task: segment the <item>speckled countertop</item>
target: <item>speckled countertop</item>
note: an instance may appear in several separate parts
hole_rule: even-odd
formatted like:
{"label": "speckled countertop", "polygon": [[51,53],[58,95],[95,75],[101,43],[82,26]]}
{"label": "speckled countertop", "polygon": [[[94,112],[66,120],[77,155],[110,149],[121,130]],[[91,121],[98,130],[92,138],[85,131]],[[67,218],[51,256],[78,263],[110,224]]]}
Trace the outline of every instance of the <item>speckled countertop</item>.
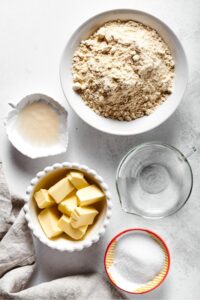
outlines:
{"label": "speckled countertop", "polygon": [[[0,0],[0,38],[1,42],[0,53],[0,90],[1,108],[0,112],[1,122],[0,130],[1,146],[1,154],[10,188],[23,196],[30,179],[42,168],[54,162],[69,161],[75,161],[86,164],[95,169],[102,175],[109,185],[113,196],[114,209],[111,223],[103,239],[99,243],[80,253],[68,254],[51,250],[35,240],[38,259],[37,269],[30,283],[32,285],[68,274],[73,274],[85,270],[94,270],[103,271],[103,256],[106,246],[113,235],[124,229],[131,227],[145,227],[155,231],[163,237],[171,250],[172,261],[170,273],[164,284],[158,289],[149,294],[141,296],[129,296],[134,299],[145,299],[196,300],[200,298],[200,187],[200,113],[200,61],[199,57],[200,49],[200,1],[170,0],[166,1],[154,0],[126,0],[94,1],[88,0],[58,1],[54,0],[32,1],[23,0],[13,1],[9,0],[5,1]],[[183,43],[188,57],[190,72],[190,78],[188,88],[182,103],[174,115],[166,122],[158,128],[152,131],[136,137],[117,137],[101,133],[83,123],[70,109],[70,140],[68,153],[51,158],[31,160],[18,153],[7,141],[3,127],[3,118],[9,110],[7,103],[11,101],[16,102],[25,95],[35,92],[42,92],[55,98],[67,107],[66,101],[62,93],[59,81],[58,67],[61,53],[68,37],[78,25],[92,15],[103,10],[122,7],[141,9],[154,14],[159,17],[175,31]],[[161,220],[147,220],[123,213],[120,206],[115,187],[115,175],[118,163],[126,152],[140,142],[158,140],[175,146],[185,153],[189,152],[194,144],[198,149],[197,153],[192,156],[190,160],[194,175],[194,186],[192,194],[188,202],[179,212],[172,216]]]}

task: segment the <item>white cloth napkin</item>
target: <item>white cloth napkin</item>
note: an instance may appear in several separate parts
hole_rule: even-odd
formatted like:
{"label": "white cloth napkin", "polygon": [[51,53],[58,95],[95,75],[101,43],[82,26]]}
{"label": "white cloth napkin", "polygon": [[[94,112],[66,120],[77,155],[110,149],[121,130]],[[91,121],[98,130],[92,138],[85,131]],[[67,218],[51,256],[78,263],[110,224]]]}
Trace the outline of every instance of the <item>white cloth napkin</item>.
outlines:
{"label": "white cloth napkin", "polygon": [[56,299],[60,300],[64,299],[70,300],[99,299],[103,300],[110,299],[125,299],[125,297],[98,274],[97,273],[81,275],[70,276],[48,282],[42,283],[34,287],[26,288],[26,286],[33,272],[35,265],[35,256],[32,236],[27,225],[22,208],[24,203],[23,200],[10,195],[5,180],[1,163],[0,168],[0,299],[21,299],[26,300],[33,299],[37,300]]}

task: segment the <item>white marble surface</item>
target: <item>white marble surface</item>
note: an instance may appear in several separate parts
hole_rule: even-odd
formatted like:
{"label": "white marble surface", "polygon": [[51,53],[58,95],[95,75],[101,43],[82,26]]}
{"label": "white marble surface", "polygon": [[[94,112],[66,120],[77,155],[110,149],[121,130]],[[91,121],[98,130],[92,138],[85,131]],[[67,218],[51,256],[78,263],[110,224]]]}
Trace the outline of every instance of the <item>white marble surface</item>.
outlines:
{"label": "white marble surface", "polygon": [[[91,270],[97,270],[103,273],[103,256],[106,246],[113,235],[122,230],[131,227],[144,227],[154,230],[164,238],[171,251],[172,262],[169,276],[165,282],[160,288],[149,294],[141,296],[129,296],[134,299],[191,300],[200,299],[200,194],[199,190],[200,166],[199,150],[190,160],[194,174],[194,186],[192,194],[187,204],[176,214],[162,220],[145,220],[139,217],[125,214],[121,210],[115,187],[115,176],[117,165],[125,153],[135,145],[144,141],[156,140],[166,142],[177,147],[186,154],[193,145],[199,146],[200,124],[199,114],[200,110],[199,96],[200,92],[200,24],[199,20],[200,6],[200,0],[185,1],[181,0],[170,0],[166,1],[154,0],[108,0],[95,1],[87,0],[60,1],[52,0],[20,0],[16,1],[8,0],[0,0],[0,100],[1,106],[0,113],[1,123],[0,130],[1,154],[10,188],[23,196],[29,180],[40,170],[45,166],[54,162],[69,161],[75,161],[86,164],[95,169],[103,176],[109,185],[112,193],[114,206],[112,221],[103,239],[97,244],[81,253],[69,254],[52,251],[35,240],[38,260],[37,268],[30,285],[56,278],[69,274]],[[176,113],[165,123],[158,128],[148,133],[134,137],[122,137],[110,136],[97,131],[85,124],[70,110],[70,140],[68,153],[56,157],[31,160],[18,153],[7,141],[3,127],[3,119],[9,109],[7,102],[11,101],[16,102],[25,95],[34,92],[42,92],[53,97],[68,107],[62,93],[59,81],[58,65],[61,53],[68,37],[78,25],[92,15],[103,10],[122,7],[142,9],[154,14],[170,25],[180,38],[185,48],[188,57],[190,69],[190,79],[186,95]]]}

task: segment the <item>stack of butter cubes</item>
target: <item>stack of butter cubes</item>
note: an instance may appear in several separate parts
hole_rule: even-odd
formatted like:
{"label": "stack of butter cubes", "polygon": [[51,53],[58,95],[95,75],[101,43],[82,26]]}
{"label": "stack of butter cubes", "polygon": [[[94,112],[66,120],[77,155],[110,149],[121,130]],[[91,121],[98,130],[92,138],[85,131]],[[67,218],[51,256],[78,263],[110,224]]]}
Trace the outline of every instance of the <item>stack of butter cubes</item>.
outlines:
{"label": "stack of butter cubes", "polygon": [[105,199],[105,195],[99,187],[95,184],[90,184],[85,178],[84,174],[75,170],[71,170],[64,178],[48,189],[41,189],[34,194],[34,198],[38,206],[41,210],[38,217],[41,227],[48,238],[54,238],[64,233],[69,237],[75,240],[78,240],[83,238],[89,226],[93,224],[95,218],[99,212],[96,208],[91,205],[104,199]]}

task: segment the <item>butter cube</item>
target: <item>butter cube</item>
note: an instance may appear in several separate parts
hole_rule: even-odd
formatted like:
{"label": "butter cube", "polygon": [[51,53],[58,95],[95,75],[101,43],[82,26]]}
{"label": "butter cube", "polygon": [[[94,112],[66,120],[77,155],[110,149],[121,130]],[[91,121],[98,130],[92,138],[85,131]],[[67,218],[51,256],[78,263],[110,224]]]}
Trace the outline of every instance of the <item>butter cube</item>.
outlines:
{"label": "butter cube", "polygon": [[85,208],[81,207],[76,207],[73,212],[72,212],[70,221],[73,228],[78,228],[82,226],[90,225],[93,223],[94,219],[98,213],[98,212],[95,208],[89,207]]}
{"label": "butter cube", "polygon": [[39,208],[41,208],[41,209],[53,206],[55,203],[54,199],[49,195],[47,190],[45,189],[41,189],[35,193],[34,196],[36,202]]}
{"label": "butter cube", "polygon": [[54,185],[48,190],[49,194],[53,197],[56,202],[59,203],[68,195],[74,190],[75,190],[74,186],[71,184],[67,177],[66,177],[62,179]]}
{"label": "butter cube", "polygon": [[77,201],[78,203],[76,195],[72,195],[74,196],[70,196],[63,200],[58,206],[58,210],[65,214],[69,215],[70,216],[72,212],[77,206]]}
{"label": "butter cube", "polygon": [[61,234],[63,231],[58,227],[59,215],[57,210],[56,207],[51,207],[53,208],[47,208],[41,211],[38,217],[40,224],[44,232],[48,238],[52,238],[57,236]]}
{"label": "butter cube", "polygon": [[80,207],[90,205],[99,201],[103,199],[105,195],[104,194],[96,185],[91,185],[89,186],[84,188],[77,191],[76,194],[78,199],[78,203]]}
{"label": "butter cube", "polygon": [[64,215],[63,215],[58,222],[58,225],[60,228],[62,230],[68,235],[72,238],[76,240],[78,240],[82,238],[85,234],[88,226],[83,226],[76,229],[71,226],[70,222],[70,218],[68,216]]}
{"label": "butter cube", "polygon": [[73,184],[76,189],[81,189],[85,187],[89,186],[89,184],[84,177],[84,174],[79,172],[73,171],[71,171],[68,176],[68,178],[72,184]]}

